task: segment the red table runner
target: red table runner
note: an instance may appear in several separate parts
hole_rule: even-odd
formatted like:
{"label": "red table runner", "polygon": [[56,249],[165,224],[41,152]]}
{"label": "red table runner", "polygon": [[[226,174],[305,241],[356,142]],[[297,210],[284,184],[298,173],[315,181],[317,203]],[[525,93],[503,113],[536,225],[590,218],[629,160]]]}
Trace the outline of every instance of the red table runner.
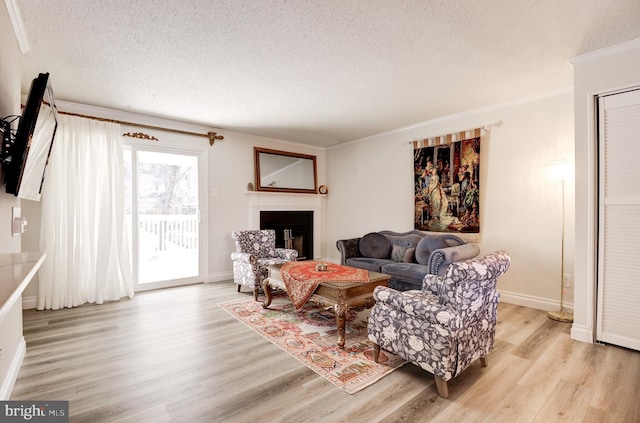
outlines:
{"label": "red table runner", "polygon": [[296,310],[300,310],[316,289],[320,283],[327,281],[336,282],[370,282],[368,270],[327,263],[327,270],[321,271],[316,270],[316,265],[320,262],[308,260],[297,262],[287,262],[281,267],[280,272],[288,294]]}

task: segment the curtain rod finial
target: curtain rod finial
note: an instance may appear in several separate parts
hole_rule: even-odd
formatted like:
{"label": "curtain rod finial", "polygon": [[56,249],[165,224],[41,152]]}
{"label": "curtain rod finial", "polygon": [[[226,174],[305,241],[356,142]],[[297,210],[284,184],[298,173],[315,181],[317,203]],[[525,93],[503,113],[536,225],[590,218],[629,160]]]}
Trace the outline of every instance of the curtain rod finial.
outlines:
{"label": "curtain rod finial", "polygon": [[216,135],[218,134],[215,132],[211,132],[211,130],[208,134],[210,144],[212,147],[215,141],[216,140],[220,140],[224,139],[224,136],[220,135]]}

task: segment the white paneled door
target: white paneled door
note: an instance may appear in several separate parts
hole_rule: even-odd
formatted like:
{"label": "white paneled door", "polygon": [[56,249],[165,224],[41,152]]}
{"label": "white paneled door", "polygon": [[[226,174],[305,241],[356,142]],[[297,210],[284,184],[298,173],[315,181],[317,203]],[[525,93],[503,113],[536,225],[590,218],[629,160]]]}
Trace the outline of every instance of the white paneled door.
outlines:
{"label": "white paneled door", "polygon": [[600,97],[598,106],[599,116],[599,194],[598,263],[597,340],[630,348],[640,350],[640,261],[640,89]]}

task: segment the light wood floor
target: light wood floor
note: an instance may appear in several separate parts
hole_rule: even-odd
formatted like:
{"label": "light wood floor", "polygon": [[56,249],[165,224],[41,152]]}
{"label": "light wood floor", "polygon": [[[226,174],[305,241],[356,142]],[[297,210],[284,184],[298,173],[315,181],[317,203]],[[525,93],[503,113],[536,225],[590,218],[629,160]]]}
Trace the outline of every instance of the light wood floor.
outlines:
{"label": "light wood floor", "polygon": [[416,366],[408,364],[355,395],[344,393],[222,310],[217,304],[225,300],[251,296],[249,292],[236,293],[236,286],[231,281],[142,293],[131,299],[99,306],[91,305],[56,311],[24,311],[24,322],[27,354],[11,399],[16,400],[69,400],[72,422],[266,422],[554,422],[640,422],[640,353],[612,346],[594,345],[573,341],[569,337],[570,325],[548,320],[544,312],[503,303],[499,306],[496,346],[484,368],[477,362],[449,384],[449,399],[438,397],[432,376]]}

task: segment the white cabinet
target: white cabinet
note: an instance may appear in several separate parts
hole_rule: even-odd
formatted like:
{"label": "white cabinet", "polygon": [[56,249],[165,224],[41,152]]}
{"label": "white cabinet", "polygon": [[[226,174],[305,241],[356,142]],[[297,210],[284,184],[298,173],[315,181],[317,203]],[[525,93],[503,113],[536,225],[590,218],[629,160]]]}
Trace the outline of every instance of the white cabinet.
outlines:
{"label": "white cabinet", "polygon": [[22,293],[41,265],[45,258],[45,253],[18,253],[14,254],[0,254],[0,401],[9,399],[26,351],[22,325]]}

